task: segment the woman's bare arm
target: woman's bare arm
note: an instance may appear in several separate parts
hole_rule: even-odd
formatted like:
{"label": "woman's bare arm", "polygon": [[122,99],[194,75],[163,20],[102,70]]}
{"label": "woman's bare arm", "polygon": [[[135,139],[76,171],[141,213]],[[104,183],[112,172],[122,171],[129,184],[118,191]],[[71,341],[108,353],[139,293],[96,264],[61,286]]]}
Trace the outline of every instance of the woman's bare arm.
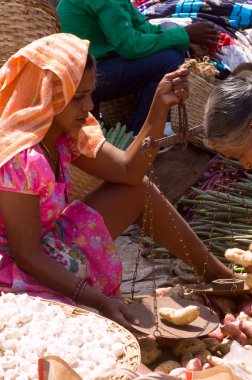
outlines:
{"label": "woman's bare arm", "polygon": [[[19,267],[26,272],[36,278],[44,285],[71,299],[73,296],[74,290],[79,280],[76,276],[67,270],[55,260],[46,254],[42,252],[40,247],[41,239],[40,205],[38,196],[5,191],[0,191],[0,208],[7,234],[10,247],[11,256]],[[128,323],[122,314],[127,315],[127,310],[123,314],[124,308],[124,304],[120,305],[115,304],[118,300],[108,301],[106,296],[91,286],[87,286],[80,300],[80,303],[98,309],[101,304],[104,303],[104,312],[108,316],[127,327]]]}

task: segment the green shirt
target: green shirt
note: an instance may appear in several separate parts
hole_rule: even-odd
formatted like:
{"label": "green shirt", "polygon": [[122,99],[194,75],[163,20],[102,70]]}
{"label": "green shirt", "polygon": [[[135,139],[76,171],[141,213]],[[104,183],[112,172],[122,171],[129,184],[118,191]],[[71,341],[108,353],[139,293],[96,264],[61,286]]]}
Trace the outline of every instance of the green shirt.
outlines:
{"label": "green shirt", "polygon": [[181,27],[177,27],[172,29],[162,30],[160,26],[154,25],[148,22],[145,18],[132,4],[130,0],[60,0],[57,10],[61,22],[62,32],[71,33],[76,35],[81,38],[91,40],[90,53],[94,55],[97,59],[107,56],[110,52],[115,51],[120,55],[126,59],[133,59],[143,57],[164,49],[173,48],[180,50],[187,50],[189,47],[189,37],[185,29]]}

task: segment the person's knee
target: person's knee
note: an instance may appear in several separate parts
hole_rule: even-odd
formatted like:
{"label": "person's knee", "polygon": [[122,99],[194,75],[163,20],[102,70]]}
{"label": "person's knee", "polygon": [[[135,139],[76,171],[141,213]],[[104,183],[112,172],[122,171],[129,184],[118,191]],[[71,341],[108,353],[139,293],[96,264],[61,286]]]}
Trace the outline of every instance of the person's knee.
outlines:
{"label": "person's knee", "polygon": [[167,73],[168,72],[175,71],[184,61],[185,57],[185,53],[181,51],[174,49],[167,49],[162,51],[162,57],[159,57],[161,62],[163,62],[163,66],[165,67]]}

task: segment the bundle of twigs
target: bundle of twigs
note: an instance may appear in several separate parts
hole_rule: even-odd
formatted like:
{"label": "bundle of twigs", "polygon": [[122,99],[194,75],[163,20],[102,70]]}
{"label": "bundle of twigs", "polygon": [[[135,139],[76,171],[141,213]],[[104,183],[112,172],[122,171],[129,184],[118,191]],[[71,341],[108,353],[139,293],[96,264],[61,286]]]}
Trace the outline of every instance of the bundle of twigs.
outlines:
{"label": "bundle of twigs", "polygon": [[[239,163],[230,160],[226,160],[225,168],[221,170],[220,166],[224,163],[219,158],[212,163],[213,169],[209,176],[205,175],[205,179],[197,187],[193,187],[190,193],[181,197],[177,203],[176,206],[197,235],[218,259],[228,264],[224,254],[227,248],[235,247],[247,250],[248,245],[252,242],[252,174],[243,171]],[[157,257],[169,258],[169,252],[154,243],[154,252]],[[152,251],[148,247],[151,243],[150,238],[144,240],[146,247],[142,255],[148,255]],[[243,268],[237,268],[238,272]],[[209,170],[211,171],[211,165]]]}

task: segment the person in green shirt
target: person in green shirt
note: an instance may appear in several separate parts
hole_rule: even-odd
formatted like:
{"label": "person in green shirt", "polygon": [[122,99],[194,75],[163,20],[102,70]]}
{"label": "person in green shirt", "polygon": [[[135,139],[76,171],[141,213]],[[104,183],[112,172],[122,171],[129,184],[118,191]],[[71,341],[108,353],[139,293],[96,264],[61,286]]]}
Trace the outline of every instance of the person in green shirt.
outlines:
{"label": "person in green shirt", "polygon": [[60,0],[57,10],[61,23],[62,31],[74,34],[81,38],[91,40],[90,51],[97,61],[97,87],[93,97],[96,105],[100,102],[131,94],[137,94],[137,101],[133,110],[129,124],[128,129],[133,130],[135,135],[139,132],[147,115],[157,86],[161,79],[166,73],[174,71],[184,60],[185,53],[188,49],[191,42],[199,45],[218,44],[218,32],[209,24],[205,22],[194,23],[185,27],[176,27],[169,29],[163,29],[159,26],[150,24],[133,5],[130,0]]}

